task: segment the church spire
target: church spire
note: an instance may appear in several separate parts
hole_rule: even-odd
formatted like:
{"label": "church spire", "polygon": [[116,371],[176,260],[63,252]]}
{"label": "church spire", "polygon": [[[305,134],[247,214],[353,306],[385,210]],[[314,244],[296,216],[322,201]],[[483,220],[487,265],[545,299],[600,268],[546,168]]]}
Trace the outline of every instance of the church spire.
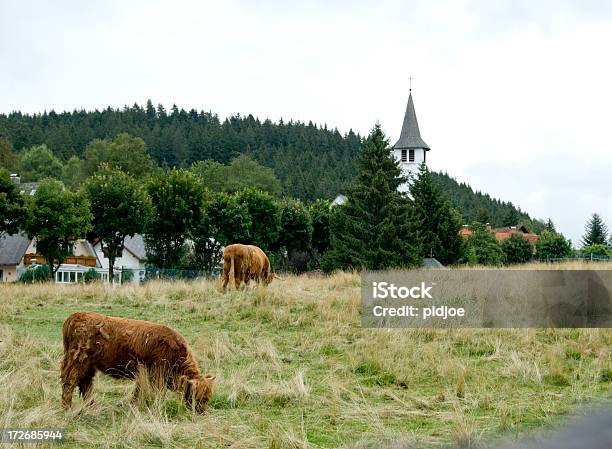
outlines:
{"label": "church spire", "polygon": [[431,150],[421,137],[417,120],[412,97],[412,93],[410,92],[407,106],[401,131],[399,140],[397,142],[394,146],[395,149],[414,149],[421,148],[427,151]]}

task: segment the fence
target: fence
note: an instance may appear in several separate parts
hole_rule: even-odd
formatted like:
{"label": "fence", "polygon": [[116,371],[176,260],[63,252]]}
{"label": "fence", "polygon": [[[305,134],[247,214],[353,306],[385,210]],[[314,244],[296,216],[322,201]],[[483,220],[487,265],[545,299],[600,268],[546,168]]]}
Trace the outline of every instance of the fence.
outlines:
{"label": "fence", "polygon": [[568,262],[572,261],[589,262],[612,262],[612,257],[604,255],[595,254],[591,254],[588,256],[581,257],[565,258],[547,258],[546,262],[552,262],[550,263],[559,262]]}
{"label": "fence", "polygon": [[167,279],[174,280],[172,279],[187,280],[201,278],[211,279],[212,278],[218,278],[222,272],[221,268],[214,269],[211,271],[197,270],[164,269],[152,267],[147,267],[145,271],[144,281],[158,279]]}

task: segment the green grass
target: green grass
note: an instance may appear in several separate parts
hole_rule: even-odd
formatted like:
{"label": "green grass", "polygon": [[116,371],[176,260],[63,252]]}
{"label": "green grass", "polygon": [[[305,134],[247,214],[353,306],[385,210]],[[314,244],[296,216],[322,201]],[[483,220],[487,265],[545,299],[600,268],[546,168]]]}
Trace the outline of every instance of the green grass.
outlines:
{"label": "green grass", "polygon": [[[450,442],[466,445],[485,439],[521,435],[555,425],[587,403],[608,400],[612,393],[611,332],[607,330],[454,330],[408,329],[386,330],[361,329],[359,317],[359,277],[350,273],[323,279],[290,278],[274,282],[269,288],[219,294],[213,282],[152,283],[137,287],[0,285],[0,427],[66,427],[69,440],[54,447],[200,448],[380,447],[380,442],[404,441],[424,447],[440,447]],[[168,324],[188,339],[203,372],[217,375],[217,383],[206,416],[193,415],[174,392],[149,397],[136,407],[129,404],[133,382],[117,381],[98,374],[94,386],[95,406],[84,409],[75,394],[75,407],[67,413],[60,406],[59,364],[61,357],[61,326],[67,315],[80,309]]]}

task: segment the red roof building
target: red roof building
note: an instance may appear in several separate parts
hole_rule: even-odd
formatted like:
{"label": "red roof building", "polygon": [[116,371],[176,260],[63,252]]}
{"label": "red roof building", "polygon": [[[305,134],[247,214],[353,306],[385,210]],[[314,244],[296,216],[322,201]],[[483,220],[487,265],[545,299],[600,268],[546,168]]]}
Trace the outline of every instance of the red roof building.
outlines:
{"label": "red roof building", "polygon": [[[529,240],[533,245],[538,241],[539,237],[537,234],[531,233],[522,225],[502,227],[500,228],[491,229],[489,224],[487,227],[494,234],[497,241],[502,241],[508,238],[512,235],[518,233]],[[460,230],[459,233],[462,237],[467,238],[471,235],[472,232],[468,225],[464,225]]]}

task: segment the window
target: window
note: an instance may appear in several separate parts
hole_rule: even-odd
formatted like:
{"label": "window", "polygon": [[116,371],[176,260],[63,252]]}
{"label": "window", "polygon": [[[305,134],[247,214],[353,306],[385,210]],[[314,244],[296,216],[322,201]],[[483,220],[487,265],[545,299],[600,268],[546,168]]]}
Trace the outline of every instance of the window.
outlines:
{"label": "window", "polygon": [[0,281],[4,280],[3,279],[3,270],[0,270]]}
{"label": "window", "polygon": [[406,162],[407,160],[407,150],[403,149],[401,151],[401,162]]}
{"label": "window", "polygon": [[415,150],[411,149],[409,151],[409,162],[415,162]]}

